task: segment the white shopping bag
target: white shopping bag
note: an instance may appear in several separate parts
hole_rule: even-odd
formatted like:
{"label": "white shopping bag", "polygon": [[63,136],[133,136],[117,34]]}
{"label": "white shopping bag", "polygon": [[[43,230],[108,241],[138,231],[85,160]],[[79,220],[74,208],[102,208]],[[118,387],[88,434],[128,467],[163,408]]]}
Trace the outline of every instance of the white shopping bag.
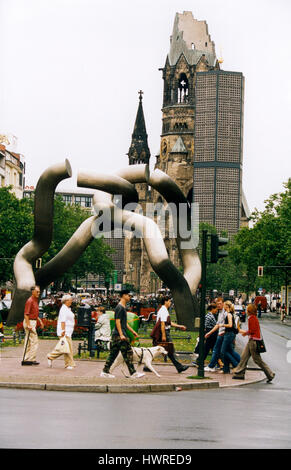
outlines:
{"label": "white shopping bag", "polygon": [[70,351],[69,345],[67,340],[65,336],[63,337],[61,337],[55,348],[56,351],[61,353],[68,354]]}

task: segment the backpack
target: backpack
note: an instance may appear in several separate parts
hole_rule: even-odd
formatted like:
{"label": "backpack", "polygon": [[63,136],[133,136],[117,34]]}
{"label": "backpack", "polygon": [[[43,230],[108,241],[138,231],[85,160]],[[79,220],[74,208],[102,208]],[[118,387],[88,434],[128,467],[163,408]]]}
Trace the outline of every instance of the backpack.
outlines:
{"label": "backpack", "polygon": [[[238,325],[235,319],[234,314],[230,312],[232,316],[232,325],[233,325],[231,329],[235,335],[239,333],[238,326]],[[225,319],[225,323],[228,324],[228,316],[226,315]]]}

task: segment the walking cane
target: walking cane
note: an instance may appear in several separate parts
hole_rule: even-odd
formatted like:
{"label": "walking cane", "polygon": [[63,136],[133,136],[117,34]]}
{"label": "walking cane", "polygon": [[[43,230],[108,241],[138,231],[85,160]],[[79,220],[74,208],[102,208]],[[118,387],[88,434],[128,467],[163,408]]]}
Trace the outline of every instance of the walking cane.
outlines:
{"label": "walking cane", "polygon": [[26,343],[24,352],[23,357],[23,359],[21,363],[22,366],[27,365],[31,365],[31,361],[26,361],[24,360],[26,353],[27,348],[29,340],[29,338],[31,330],[29,330]]}

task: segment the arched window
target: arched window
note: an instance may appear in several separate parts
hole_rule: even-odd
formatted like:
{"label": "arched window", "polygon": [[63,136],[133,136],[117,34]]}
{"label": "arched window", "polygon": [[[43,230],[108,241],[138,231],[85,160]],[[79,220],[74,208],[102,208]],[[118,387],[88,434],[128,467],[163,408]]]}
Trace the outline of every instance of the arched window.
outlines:
{"label": "arched window", "polygon": [[181,73],[178,84],[178,103],[186,103],[188,102],[189,86],[188,80],[186,75],[185,73]]}

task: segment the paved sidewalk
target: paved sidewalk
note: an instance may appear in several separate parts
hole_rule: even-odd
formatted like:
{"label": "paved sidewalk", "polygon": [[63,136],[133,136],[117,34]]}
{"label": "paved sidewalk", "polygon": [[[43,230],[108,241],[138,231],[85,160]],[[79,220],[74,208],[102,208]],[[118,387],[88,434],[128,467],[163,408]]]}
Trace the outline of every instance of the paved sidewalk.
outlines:
{"label": "paved sidewalk", "polygon": [[[63,357],[54,361],[52,369],[48,367],[46,357],[48,352],[52,350],[55,344],[54,340],[40,340],[37,358],[41,365],[35,366],[21,366],[23,346],[1,348],[0,353],[0,387],[46,390],[95,392],[130,393],[176,391],[196,389],[204,389],[239,386],[261,381],[265,379],[264,373],[259,370],[247,370],[245,380],[232,380],[232,374],[205,373],[205,379],[193,379],[187,377],[197,375],[197,368],[191,365],[186,372],[178,374],[171,362],[154,362],[154,367],[162,377],[156,377],[154,373],[145,373],[144,377],[137,379],[125,378],[119,368],[114,370],[115,379],[104,379],[99,376],[105,362],[97,359],[75,360],[77,365],[74,370],[65,370]],[[74,354],[77,354],[79,341],[74,341]],[[141,365],[138,370],[143,370]]]}

